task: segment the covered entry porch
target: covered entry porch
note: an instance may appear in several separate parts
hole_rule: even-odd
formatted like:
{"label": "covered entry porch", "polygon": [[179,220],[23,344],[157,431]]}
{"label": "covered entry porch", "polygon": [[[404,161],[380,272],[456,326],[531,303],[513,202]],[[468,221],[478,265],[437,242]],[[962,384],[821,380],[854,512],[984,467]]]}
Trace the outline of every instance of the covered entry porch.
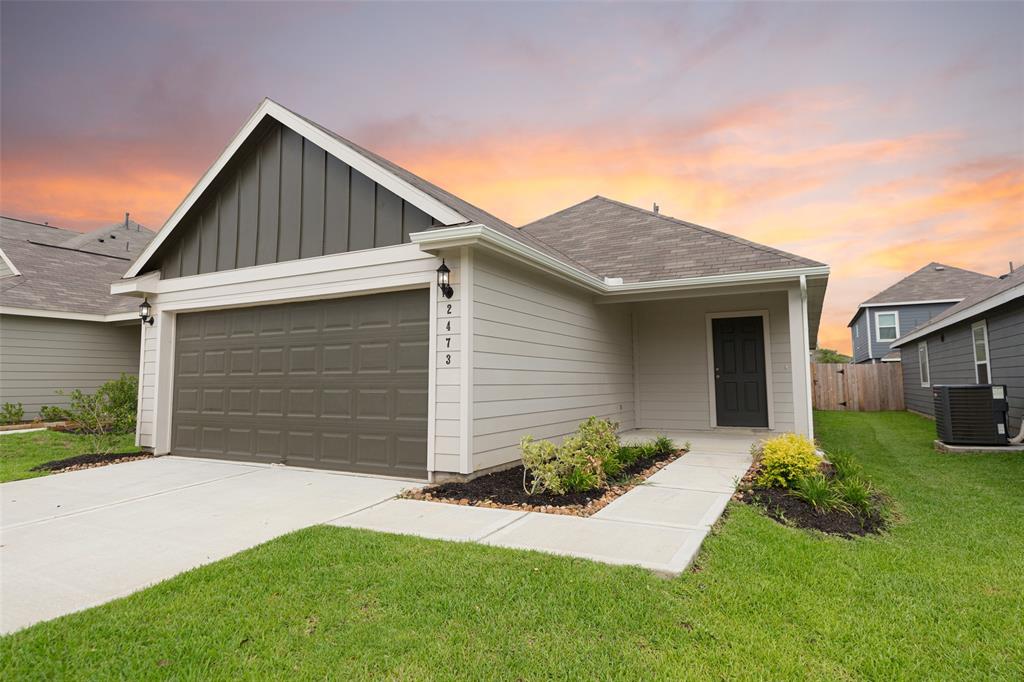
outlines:
{"label": "covered entry porch", "polygon": [[810,394],[808,304],[820,306],[821,297],[797,283],[780,283],[771,288],[735,287],[695,291],[616,303],[629,308],[632,331],[634,397],[634,434],[647,432],[672,434],[727,433],[746,435],[774,432],[798,432],[813,437]]}

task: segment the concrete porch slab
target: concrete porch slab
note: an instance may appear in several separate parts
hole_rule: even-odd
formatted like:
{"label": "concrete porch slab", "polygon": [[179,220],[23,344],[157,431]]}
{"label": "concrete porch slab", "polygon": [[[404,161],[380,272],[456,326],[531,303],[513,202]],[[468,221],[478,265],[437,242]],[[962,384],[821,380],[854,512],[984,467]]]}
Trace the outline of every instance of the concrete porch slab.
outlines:
{"label": "concrete porch slab", "polygon": [[517,549],[532,550],[620,565],[633,565],[661,572],[677,574],[685,570],[695,556],[707,532],[707,528],[689,529],[621,522],[594,517],[580,517],[534,513],[530,513],[484,539],[485,544]]}
{"label": "concrete porch slab", "polygon": [[329,525],[357,528],[391,533],[415,535],[428,538],[457,541],[478,541],[529,513],[510,510],[448,504],[418,500],[393,499],[365,510],[330,521]]}
{"label": "concrete porch slab", "polygon": [[723,493],[645,485],[636,488],[612,502],[593,516],[598,519],[686,528],[710,527],[722,513],[731,497],[731,493]]}
{"label": "concrete porch slab", "polygon": [[687,464],[685,456],[656,473],[647,480],[647,484],[652,485],[710,492],[731,494],[736,488],[742,473],[734,473],[740,469],[722,468]]}

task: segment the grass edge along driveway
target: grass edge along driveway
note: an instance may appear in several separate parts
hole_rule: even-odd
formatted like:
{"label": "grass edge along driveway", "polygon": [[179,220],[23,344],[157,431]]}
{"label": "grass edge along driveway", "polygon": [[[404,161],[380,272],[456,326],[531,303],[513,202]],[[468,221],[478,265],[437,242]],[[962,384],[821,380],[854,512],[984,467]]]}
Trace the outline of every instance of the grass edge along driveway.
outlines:
{"label": "grass edge along driveway", "polygon": [[818,413],[818,434],[825,447],[855,451],[871,478],[894,497],[902,520],[884,537],[843,540],[782,527],[750,508],[733,504],[721,526],[708,538],[694,571],[669,581],[646,571],[517,551],[327,527],[312,527],[193,571],[116,602],[38,625],[0,640],[0,675],[5,679],[44,678],[356,678],[722,678],[1021,678],[1024,674],[1024,457],[1006,454],[951,457],[931,451],[932,423],[909,413]]}
{"label": "grass edge along driveway", "polygon": [[[82,454],[91,454],[94,450],[89,436],[49,430],[23,433],[8,433],[0,436],[0,483],[26,479],[51,474],[46,471],[32,471],[32,467],[51,461],[67,458]],[[134,444],[135,434],[116,435],[113,445],[113,453],[135,452],[140,449]]]}

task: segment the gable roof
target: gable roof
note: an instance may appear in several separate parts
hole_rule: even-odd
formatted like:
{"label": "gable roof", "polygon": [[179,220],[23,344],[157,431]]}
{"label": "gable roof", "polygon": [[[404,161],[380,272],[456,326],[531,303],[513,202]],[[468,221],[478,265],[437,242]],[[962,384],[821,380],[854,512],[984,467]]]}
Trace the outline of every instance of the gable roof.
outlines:
{"label": "gable roof", "polygon": [[257,108],[219,157],[206,172],[123,276],[129,278],[139,275],[150,259],[183,219],[190,208],[194,205],[265,118],[270,117],[319,146],[327,152],[418,208],[440,223],[431,230],[457,225],[480,224],[560,260],[572,262],[571,258],[527,234],[521,232],[502,220],[369,150],[356,144],[319,124],[284,107],[267,97]]}
{"label": "gable roof", "polygon": [[764,272],[824,266],[818,262],[692,223],[599,196],[594,197],[523,226],[521,230],[566,254],[601,276],[613,278],[621,277],[626,283],[744,273]]}
{"label": "gable roof", "polygon": [[155,233],[137,222],[129,220],[127,224],[123,222],[95,229],[89,232],[79,233],[62,243],[65,247],[99,254],[117,256],[130,259],[138,257],[152,239]]}
{"label": "gable roof", "polygon": [[1024,267],[998,278],[993,278],[989,285],[975,292],[960,302],[943,311],[920,326],[893,342],[891,347],[896,347],[930,334],[1012,301],[1024,299]]}
{"label": "gable roof", "polygon": [[[63,313],[73,316],[103,316],[134,312],[137,304],[133,300],[111,295],[110,284],[118,280],[129,262],[128,256],[105,254],[89,250],[92,245],[87,238],[96,233],[85,233],[3,217],[0,221],[0,248],[17,270],[19,274],[0,279],[0,309],[5,312],[36,311]],[[85,245],[81,248],[68,245],[80,242]]]}
{"label": "gable roof", "polygon": [[988,275],[936,262],[931,262],[865,301],[862,305],[871,305],[883,303],[902,303],[952,301],[961,300],[990,286],[997,278]]}

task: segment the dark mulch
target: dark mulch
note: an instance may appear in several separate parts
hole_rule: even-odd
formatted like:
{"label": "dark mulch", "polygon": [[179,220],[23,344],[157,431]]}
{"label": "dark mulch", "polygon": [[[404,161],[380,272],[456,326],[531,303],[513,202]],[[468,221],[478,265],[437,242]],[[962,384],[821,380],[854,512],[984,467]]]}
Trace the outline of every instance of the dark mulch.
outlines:
{"label": "dark mulch", "polygon": [[[881,533],[888,524],[882,512],[888,502],[880,495],[875,501],[875,508],[869,516],[858,513],[852,514],[842,511],[820,512],[808,503],[790,494],[787,489],[763,487],[756,484],[756,479],[759,473],[759,467],[756,462],[745,474],[733,499],[762,509],[769,518],[786,525],[815,530],[841,537],[850,537]],[[827,477],[832,478],[835,474],[832,464],[825,461],[819,468]]]}
{"label": "dark mulch", "polygon": [[70,469],[87,468],[126,461],[149,458],[154,456],[151,452],[145,451],[124,453],[92,454],[84,454],[43,463],[32,468],[33,471],[62,471]]}
{"label": "dark mulch", "polygon": [[[637,477],[647,477],[663,466],[681,456],[685,451],[677,451],[640,459],[624,469],[610,486],[584,492],[555,495],[544,493],[530,495],[525,492],[523,483],[524,467],[519,465],[512,468],[485,475],[466,482],[449,482],[409,492],[408,497],[438,501],[448,501],[471,505],[480,505],[538,509],[546,507],[596,511],[596,505],[608,502],[611,495],[618,496],[631,487]],[[527,473],[527,485],[532,480]]]}
{"label": "dark mulch", "polygon": [[764,508],[769,517],[784,524],[815,530],[834,535],[849,537],[880,533],[885,527],[885,521],[878,513],[869,517],[840,511],[820,512],[806,502],[790,494],[786,489],[756,487],[743,497]]}

